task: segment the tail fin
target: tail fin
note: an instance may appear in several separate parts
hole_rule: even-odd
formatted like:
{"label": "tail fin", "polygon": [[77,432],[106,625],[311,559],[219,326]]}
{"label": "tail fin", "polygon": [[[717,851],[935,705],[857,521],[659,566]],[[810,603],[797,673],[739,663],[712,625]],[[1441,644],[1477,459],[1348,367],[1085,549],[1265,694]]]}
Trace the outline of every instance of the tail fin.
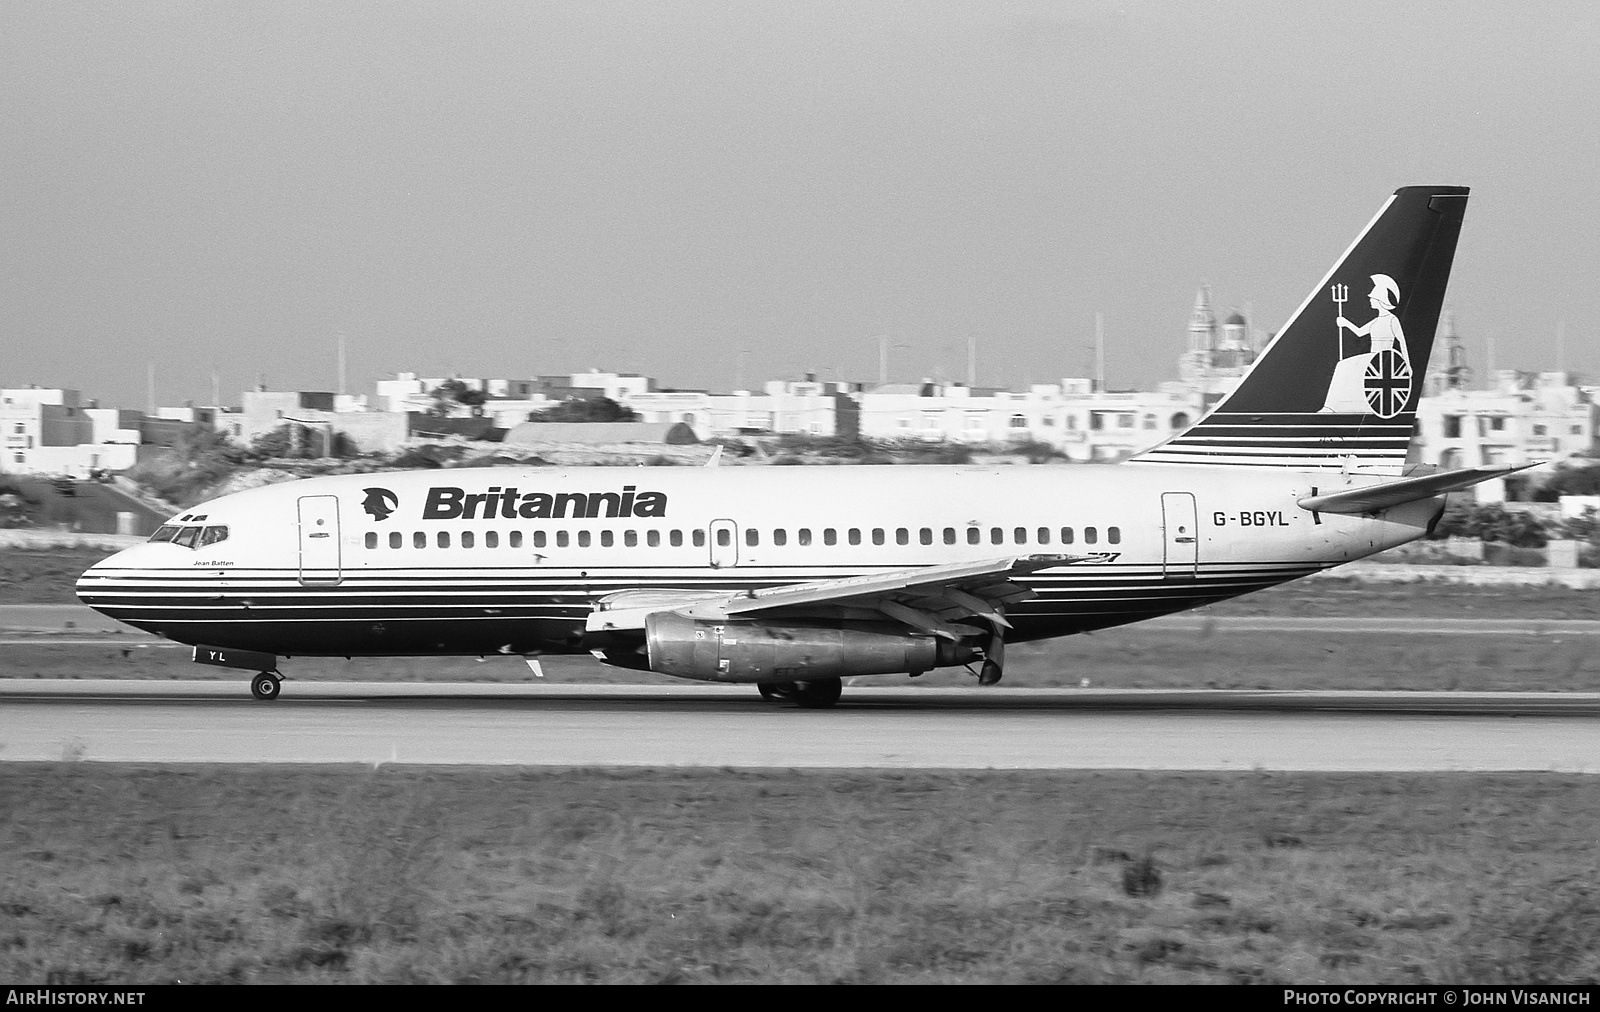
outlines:
{"label": "tail fin", "polygon": [[1236,388],[1199,422],[1171,440],[1129,461],[1304,469],[1335,468],[1382,475],[1402,472],[1468,195],[1465,187],[1421,186],[1399,188],[1259,356]]}

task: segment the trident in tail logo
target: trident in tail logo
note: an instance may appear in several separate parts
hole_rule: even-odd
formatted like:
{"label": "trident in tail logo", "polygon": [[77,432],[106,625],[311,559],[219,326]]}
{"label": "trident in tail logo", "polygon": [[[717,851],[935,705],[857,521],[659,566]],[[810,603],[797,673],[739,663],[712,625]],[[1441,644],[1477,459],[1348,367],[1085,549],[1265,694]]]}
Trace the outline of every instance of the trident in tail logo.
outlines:
{"label": "trident in tail logo", "polygon": [[[1348,285],[1336,284],[1331,285],[1331,293],[1332,299],[1338,308],[1338,319],[1342,320],[1344,316],[1343,305],[1348,299]],[[1344,359],[1344,340],[1343,327],[1336,321],[1335,329],[1339,346],[1340,358]]]}

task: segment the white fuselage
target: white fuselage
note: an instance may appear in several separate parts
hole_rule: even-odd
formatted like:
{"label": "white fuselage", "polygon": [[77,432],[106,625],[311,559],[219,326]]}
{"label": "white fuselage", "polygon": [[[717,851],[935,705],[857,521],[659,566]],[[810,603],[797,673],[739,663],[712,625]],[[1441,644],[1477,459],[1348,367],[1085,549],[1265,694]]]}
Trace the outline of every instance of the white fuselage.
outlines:
{"label": "white fuselage", "polygon": [[1416,539],[1443,507],[1439,498],[1408,504],[1372,518],[1309,513],[1296,500],[1345,481],[1331,474],[1176,466],[1087,465],[1063,467],[874,466],[669,468],[463,469],[323,477],[254,489],[214,500],[169,520],[179,539],[137,545],[93,567],[78,584],[81,598],[108,615],[186,643],[299,655],[535,653],[584,650],[584,622],[601,598],[622,591],[734,591],[1016,555],[1056,553],[1086,558],[1021,579],[1037,596],[1010,609],[1011,641],[1056,636],[1131,622],[1260,589]]}

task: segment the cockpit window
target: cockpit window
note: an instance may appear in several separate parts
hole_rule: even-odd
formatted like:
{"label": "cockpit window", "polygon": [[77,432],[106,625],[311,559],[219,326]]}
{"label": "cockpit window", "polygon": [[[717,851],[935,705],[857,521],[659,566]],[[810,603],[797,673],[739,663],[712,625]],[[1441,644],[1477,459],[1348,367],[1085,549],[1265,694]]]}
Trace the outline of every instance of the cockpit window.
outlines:
{"label": "cockpit window", "polygon": [[200,526],[190,525],[171,524],[160,526],[149,539],[151,543],[168,542],[187,548],[205,547],[227,540],[229,536],[229,528],[224,525]]}

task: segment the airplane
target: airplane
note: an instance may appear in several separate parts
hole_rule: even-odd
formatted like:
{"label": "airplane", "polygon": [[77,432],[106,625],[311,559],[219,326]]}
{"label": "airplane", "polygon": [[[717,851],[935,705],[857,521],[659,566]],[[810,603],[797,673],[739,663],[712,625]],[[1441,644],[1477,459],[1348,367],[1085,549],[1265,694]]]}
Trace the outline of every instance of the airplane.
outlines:
{"label": "airplane", "polygon": [[515,655],[539,672],[540,655],[589,652],[608,664],[710,682],[753,683],[763,697],[821,709],[841,699],[841,679],[965,666],[986,686],[1002,680],[1007,644],[1082,633],[1190,609],[1293,580],[1424,537],[1443,515],[1445,494],[1518,469],[1494,464],[1432,474],[1406,464],[1416,413],[1469,190],[1453,186],[1399,188],[1315,286],[1233,389],[1193,426],[1122,463],[1061,466],[636,467],[455,469],[316,477],[239,492],[182,511],[150,538],[91,567],[76,584],[81,600],[106,615],[190,646],[197,662],[252,671],[251,692],[262,701],[280,696],[279,656]]}

